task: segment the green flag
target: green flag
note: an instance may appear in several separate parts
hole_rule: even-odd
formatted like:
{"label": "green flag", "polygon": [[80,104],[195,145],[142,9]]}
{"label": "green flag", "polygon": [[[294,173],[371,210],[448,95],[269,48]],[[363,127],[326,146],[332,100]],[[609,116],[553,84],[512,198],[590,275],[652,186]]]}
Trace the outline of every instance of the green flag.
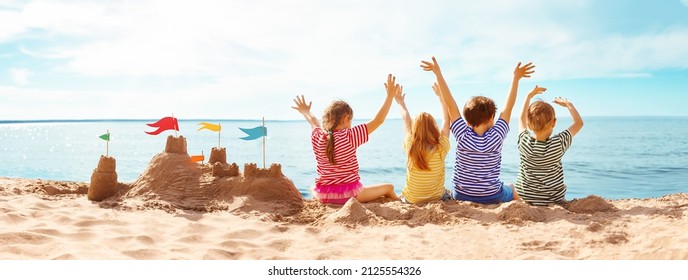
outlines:
{"label": "green flag", "polygon": [[109,141],[110,139],[110,133],[105,133],[107,134],[100,135],[99,138],[105,140],[105,141]]}

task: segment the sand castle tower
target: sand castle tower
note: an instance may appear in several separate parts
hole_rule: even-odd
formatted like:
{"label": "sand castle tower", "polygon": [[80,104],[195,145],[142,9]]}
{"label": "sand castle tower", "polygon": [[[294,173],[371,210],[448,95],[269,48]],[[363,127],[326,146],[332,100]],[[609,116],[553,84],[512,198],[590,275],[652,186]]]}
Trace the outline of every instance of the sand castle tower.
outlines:
{"label": "sand castle tower", "polygon": [[211,149],[211,153],[208,162],[209,164],[213,164],[217,162],[221,163],[222,164],[227,164],[226,157],[226,148],[218,147],[214,147]]}
{"label": "sand castle tower", "polygon": [[116,168],[116,161],[114,157],[101,156],[97,168],[93,171],[87,195],[88,199],[94,201],[101,201],[114,195],[119,191],[118,186]]}
{"label": "sand castle tower", "polygon": [[169,153],[182,154],[187,154],[188,156],[187,148],[187,144],[186,140],[183,136],[175,137],[171,136],[173,135],[169,135],[167,138],[166,146],[165,148],[165,152]]}

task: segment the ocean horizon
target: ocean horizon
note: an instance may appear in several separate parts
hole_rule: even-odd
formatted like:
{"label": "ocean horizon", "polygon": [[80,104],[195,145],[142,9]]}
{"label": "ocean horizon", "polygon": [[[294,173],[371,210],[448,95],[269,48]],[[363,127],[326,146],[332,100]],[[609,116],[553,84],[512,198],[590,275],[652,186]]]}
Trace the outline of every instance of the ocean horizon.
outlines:
{"label": "ocean horizon", "polygon": [[[684,184],[688,179],[688,116],[605,116],[601,117],[584,117],[585,125],[563,158],[565,181],[568,187],[566,199],[580,198],[592,194],[614,199],[655,197],[687,190]],[[154,137],[143,132],[154,130],[146,125],[156,119],[85,119],[81,120],[0,120],[0,176],[56,180],[88,182],[101,154],[105,154],[106,142],[97,137],[110,130],[109,154],[117,159],[118,181],[127,183],[135,180],[145,169],[152,157],[163,151],[167,135],[175,135],[174,131],[166,131]],[[285,175],[291,179],[305,198],[311,197],[308,191],[316,175],[314,157],[310,145],[310,126],[303,120],[265,120],[268,131],[265,152],[266,165],[279,162]],[[362,184],[392,183],[399,193],[405,183],[406,159],[402,147],[403,135],[401,119],[389,118],[358,151]],[[198,131],[198,121],[222,123],[221,146],[227,148],[227,162],[236,162],[240,167],[245,163],[256,163],[262,167],[262,140],[239,140],[245,135],[237,128],[251,128],[263,124],[261,119],[232,120],[218,119],[179,119],[180,131],[176,133],[187,138],[187,148],[190,155],[209,155],[211,148],[218,145],[218,133],[205,130]],[[501,179],[508,183],[516,182],[519,160],[516,146],[517,126],[512,118],[512,126],[504,145]],[[449,189],[455,153],[455,142],[450,135],[451,150],[447,156],[445,186]],[[555,133],[565,129],[570,123],[570,118],[559,118]],[[362,123],[368,120],[354,120],[354,124]]]}

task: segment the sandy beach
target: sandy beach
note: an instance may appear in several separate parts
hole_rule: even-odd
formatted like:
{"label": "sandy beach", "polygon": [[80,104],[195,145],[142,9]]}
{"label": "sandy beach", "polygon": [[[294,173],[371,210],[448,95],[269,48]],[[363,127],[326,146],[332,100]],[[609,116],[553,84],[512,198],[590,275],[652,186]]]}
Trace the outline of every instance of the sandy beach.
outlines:
{"label": "sandy beach", "polygon": [[304,200],[302,205],[290,210],[276,203],[260,202],[245,196],[231,199],[222,207],[200,211],[185,209],[157,199],[146,199],[144,195],[134,198],[92,202],[87,199],[88,183],[68,182],[14,178],[0,178],[0,259],[149,259],[168,260],[172,259],[325,260],[368,259],[415,259],[438,260],[465,259],[688,259],[688,236],[685,231],[687,227],[688,194],[683,193],[649,199],[606,200],[593,196],[572,201],[568,206],[533,207],[520,201],[488,206],[456,201],[409,205],[396,201],[379,201],[361,204],[353,200],[343,206],[323,205],[311,200]]}

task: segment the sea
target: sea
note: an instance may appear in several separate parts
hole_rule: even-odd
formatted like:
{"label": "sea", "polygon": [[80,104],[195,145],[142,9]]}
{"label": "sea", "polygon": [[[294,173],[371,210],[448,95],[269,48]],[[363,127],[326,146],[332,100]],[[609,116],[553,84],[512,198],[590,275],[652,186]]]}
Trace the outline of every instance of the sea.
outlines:
{"label": "sea", "polygon": [[[164,151],[167,135],[182,135],[187,138],[188,154],[203,155],[208,159],[211,148],[219,145],[226,148],[228,162],[236,162],[242,169],[245,162],[269,166],[273,163],[281,164],[284,175],[291,179],[305,198],[311,197],[308,190],[316,176],[316,164],[310,142],[310,126],[304,121],[266,121],[267,137],[254,140],[241,140],[246,135],[238,128],[253,128],[263,124],[262,120],[179,120],[179,132],[169,130],[154,136],[143,132],[155,130],[145,125],[157,120],[59,120],[37,121],[0,121],[0,176],[88,182],[101,155],[107,154],[116,158],[119,182],[132,182],[144,171],[153,157]],[[585,117],[585,127],[574,137],[572,145],[563,158],[565,181],[568,187],[566,198],[571,199],[594,195],[612,199],[657,197],[678,192],[688,192],[688,117]],[[388,119],[357,152],[363,184],[392,183],[399,194],[405,183],[406,157],[402,147],[403,133],[401,119]],[[516,181],[519,161],[516,143],[518,128],[513,126],[503,146],[501,177],[507,183]],[[452,148],[447,157],[445,185],[449,189],[455,154],[455,140],[450,136]],[[198,130],[200,122],[220,123],[223,131]],[[561,131],[571,124],[570,119],[563,118],[559,120],[555,131]],[[111,132],[109,142],[99,139],[107,131]],[[354,120],[354,125],[366,120]]]}

